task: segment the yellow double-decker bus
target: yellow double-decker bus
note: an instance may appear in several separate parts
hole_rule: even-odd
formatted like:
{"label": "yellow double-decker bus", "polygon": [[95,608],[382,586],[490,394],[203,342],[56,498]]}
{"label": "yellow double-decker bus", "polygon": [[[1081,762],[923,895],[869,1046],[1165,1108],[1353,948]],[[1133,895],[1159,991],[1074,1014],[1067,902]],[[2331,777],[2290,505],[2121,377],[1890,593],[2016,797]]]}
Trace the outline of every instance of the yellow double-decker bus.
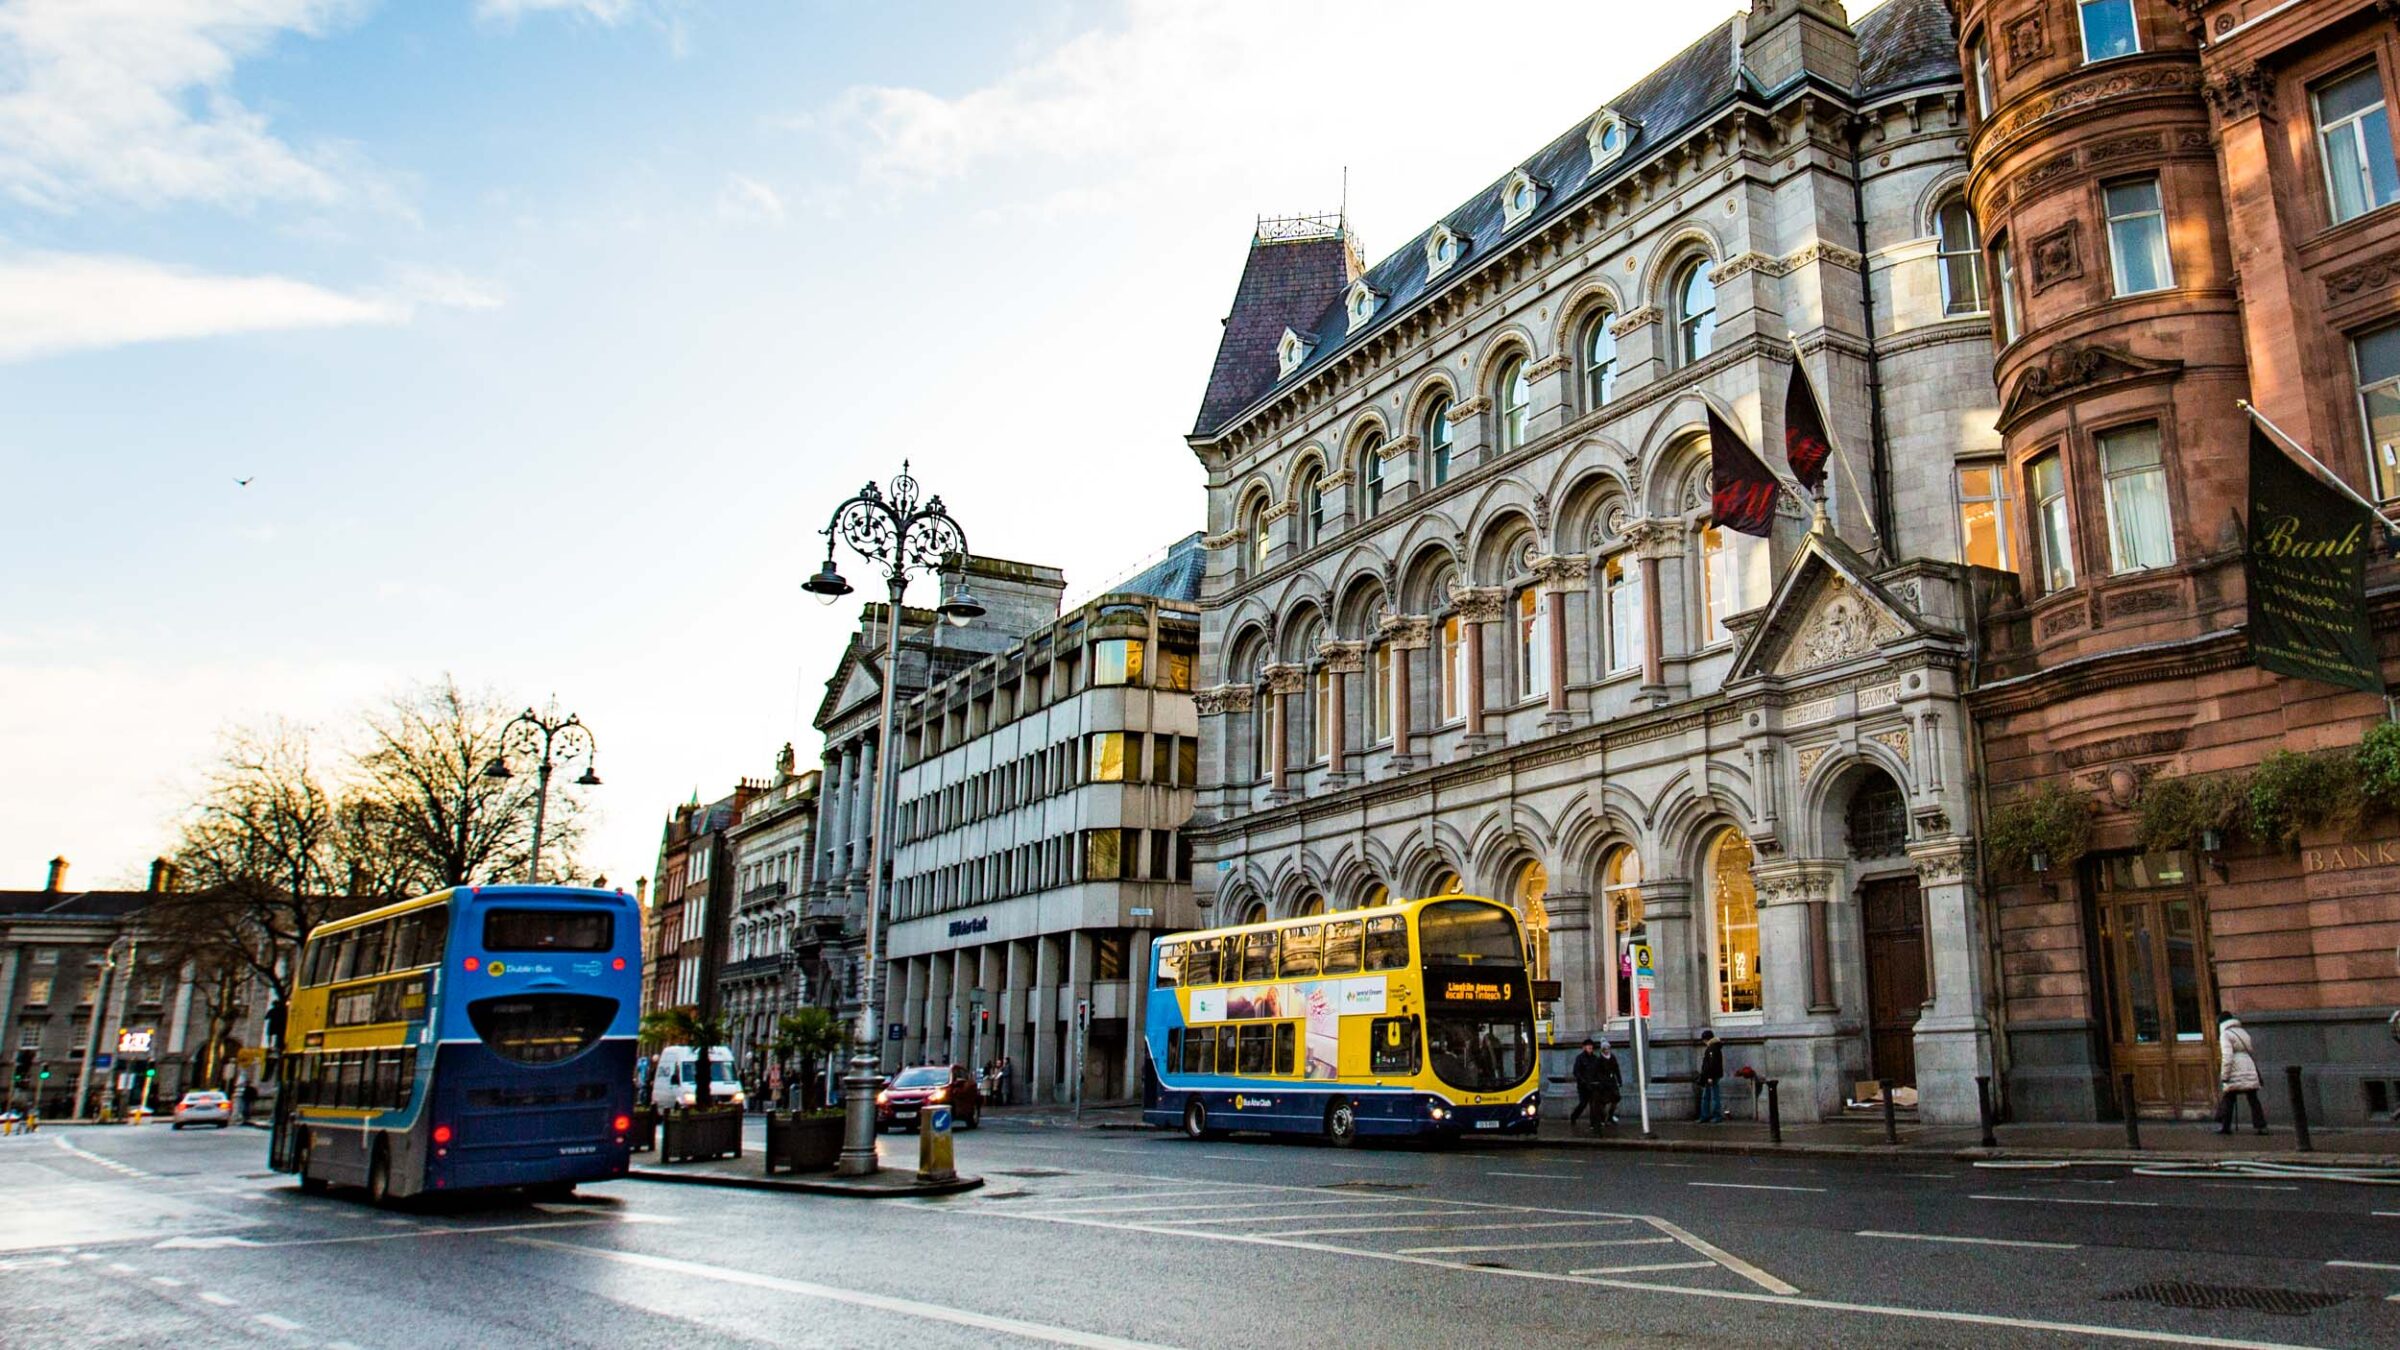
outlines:
{"label": "yellow double-decker bus", "polygon": [[1508,906],[1480,897],[1448,895],[1364,909],[1182,934],[1155,943],[1146,1018],[1145,1121],[1200,1138],[1231,1130],[1319,1134],[1345,1147],[1362,1137],[1532,1132],[1538,1125],[1538,1072],[1533,995],[1518,916]]}

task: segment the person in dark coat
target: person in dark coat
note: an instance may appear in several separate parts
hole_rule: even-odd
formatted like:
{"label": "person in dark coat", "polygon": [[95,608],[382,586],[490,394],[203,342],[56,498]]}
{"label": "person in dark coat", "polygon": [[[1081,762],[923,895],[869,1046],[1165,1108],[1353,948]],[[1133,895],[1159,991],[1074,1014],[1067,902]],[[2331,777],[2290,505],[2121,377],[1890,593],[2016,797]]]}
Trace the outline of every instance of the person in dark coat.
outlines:
{"label": "person in dark coat", "polygon": [[1708,1028],[1701,1031],[1701,1052],[1698,1071],[1699,1101],[1697,1120],[1703,1124],[1724,1121],[1721,1097],[1721,1081],[1724,1075],[1724,1061],[1722,1044]]}
{"label": "person in dark coat", "polygon": [[1603,1042],[1599,1046],[1598,1060],[1600,1073],[1594,1101],[1595,1131],[1603,1124],[1616,1124],[1623,1078],[1621,1061],[1615,1056],[1611,1043]]}
{"label": "person in dark coat", "polygon": [[1572,1065],[1572,1073],[1577,1095],[1577,1103],[1570,1115],[1569,1124],[1571,1129],[1587,1110],[1593,1111],[1594,1129],[1598,1129],[1603,1111],[1595,1104],[1602,1076],[1599,1057],[1595,1052],[1595,1041],[1587,1037]]}

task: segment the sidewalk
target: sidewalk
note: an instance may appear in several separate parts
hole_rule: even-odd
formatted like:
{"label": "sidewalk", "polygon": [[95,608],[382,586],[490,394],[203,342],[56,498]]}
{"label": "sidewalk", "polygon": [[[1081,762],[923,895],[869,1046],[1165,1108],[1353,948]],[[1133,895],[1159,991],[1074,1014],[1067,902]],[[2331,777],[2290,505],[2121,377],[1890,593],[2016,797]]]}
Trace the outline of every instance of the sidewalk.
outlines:
{"label": "sidewalk", "polygon": [[738,1157],[671,1164],[658,1163],[656,1150],[636,1153],[629,1179],[666,1183],[868,1199],[945,1196],[983,1187],[984,1178],[961,1173],[949,1181],[919,1182],[916,1171],[916,1140],[908,1136],[883,1136],[879,1151],[883,1169],[867,1177],[843,1177],[829,1172],[764,1174],[764,1115],[745,1118],[743,1152]]}

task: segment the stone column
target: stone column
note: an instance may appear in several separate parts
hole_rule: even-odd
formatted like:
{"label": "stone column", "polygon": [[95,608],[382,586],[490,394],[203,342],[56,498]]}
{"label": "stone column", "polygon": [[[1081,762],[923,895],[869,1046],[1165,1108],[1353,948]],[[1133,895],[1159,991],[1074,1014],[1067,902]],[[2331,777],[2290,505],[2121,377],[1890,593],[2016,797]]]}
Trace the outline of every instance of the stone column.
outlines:
{"label": "stone column", "polygon": [[906,1058],[906,1043],[896,1044],[889,1039],[888,1027],[896,1023],[907,1024],[910,1005],[909,992],[906,986],[907,970],[888,963],[876,991],[882,1002],[878,1030],[884,1038],[876,1051],[886,1073],[900,1066],[897,1062]]}
{"label": "stone column", "polygon": [[[862,738],[858,751],[860,765],[859,778],[858,809],[855,813],[857,825],[856,837],[858,865],[862,872],[868,870],[871,853],[871,840],[881,823],[875,818],[881,807],[881,795],[877,781],[878,765],[875,739]],[[873,879],[869,876],[869,903],[873,902]]]}
{"label": "stone column", "polygon": [[1153,933],[1145,928],[1129,932],[1125,989],[1127,1036],[1126,1062],[1123,1077],[1127,1093],[1139,1099],[1142,1093],[1143,1071],[1148,1059],[1146,1043],[1147,986],[1153,951]]}
{"label": "stone column", "polygon": [[1980,1121],[1975,1076],[1991,1073],[1991,1030],[1985,1010],[1985,967],[1981,957],[1985,938],[1972,882],[1973,844],[1964,838],[1949,836],[1912,843],[1907,851],[1918,867],[1925,918],[1924,936],[1932,967],[1931,997],[1917,1023],[1914,1034],[1920,1114],[1927,1123],[1968,1124]]}
{"label": "stone column", "polygon": [[1073,931],[1063,935],[1067,949],[1068,973],[1067,987],[1062,993],[1062,1016],[1066,1023],[1065,1071],[1061,1076],[1059,1100],[1072,1100],[1077,1080],[1082,1079],[1087,1104],[1096,1097],[1091,1085],[1088,1033],[1081,1054],[1077,1048],[1077,1036],[1073,1021],[1077,1001],[1091,1001],[1093,964],[1092,941],[1089,933]]}
{"label": "stone column", "polygon": [[1675,556],[1681,546],[1683,531],[1680,521],[1662,518],[1648,518],[1627,523],[1623,534],[1636,553],[1641,579],[1645,643],[1642,682],[1636,701],[1653,707],[1665,703],[1671,695],[1663,672],[1667,630],[1662,562]]}
{"label": "stone column", "polygon": [[1194,701],[1199,723],[1202,762],[1214,770],[1202,772],[1204,786],[1197,791],[1196,808],[1220,814],[1232,812],[1246,790],[1236,785],[1249,782],[1246,771],[1236,773],[1240,738],[1237,730],[1252,708],[1253,690],[1250,685],[1228,683],[1195,690]]}
{"label": "stone column", "polygon": [[928,958],[910,958],[904,963],[905,1015],[902,1020],[907,1024],[902,1044],[903,1057],[910,1062],[922,1062],[931,1049],[933,1043],[931,1021],[929,1014],[931,971]]}
{"label": "stone column", "polygon": [[1561,997],[1553,1012],[1553,1033],[1560,1046],[1577,1044],[1584,1035],[1599,1035],[1605,1026],[1598,993],[1606,960],[1596,947],[1591,893],[1552,890],[1543,897],[1551,936],[1551,977],[1561,982]]}
{"label": "stone column", "polygon": [[1004,955],[1005,983],[997,1015],[1001,1022],[1002,1051],[1011,1061],[1011,1074],[1004,1092],[1013,1100],[1022,1099],[1026,1077],[1031,1068],[1033,999],[1030,987],[1034,977],[1031,954],[1022,940],[1007,942]]}
{"label": "stone column", "polygon": [[1428,648],[1432,621],[1424,616],[1387,615],[1380,622],[1380,628],[1393,651],[1394,685],[1388,696],[1392,699],[1393,743],[1389,767],[1395,775],[1419,767],[1420,761],[1414,751],[1412,663],[1416,653]]}
{"label": "stone column", "polygon": [[1572,726],[1575,720],[1570,708],[1568,688],[1571,676],[1569,625],[1570,597],[1585,591],[1590,573],[1590,558],[1580,555],[1546,555],[1535,559],[1535,569],[1546,614],[1548,642],[1549,689],[1543,727],[1549,731],[1562,731]]}
{"label": "stone column", "polygon": [[1060,1015],[1059,1000],[1060,959],[1054,938],[1037,936],[1034,941],[1035,974],[1032,1001],[1030,1034],[1033,1044],[1027,1099],[1036,1102],[1053,1101],[1059,1072],[1055,1028]]}
{"label": "stone column", "polygon": [[1487,709],[1485,660],[1487,655],[1486,630],[1505,616],[1508,596],[1502,587],[1455,588],[1452,593],[1456,612],[1462,620],[1462,639],[1466,646],[1466,710],[1464,748],[1470,754],[1493,748],[1504,741],[1504,736],[1488,732],[1486,724]]}
{"label": "stone column", "polygon": [[1329,679],[1330,694],[1329,705],[1328,787],[1346,786],[1351,780],[1349,771],[1348,684],[1363,672],[1365,643],[1353,641],[1328,641],[1320,644],[1318,651]]}
{"label": "stone column", "polygon": [[1291,792],[1289,760],[1294,719],[1293,712],[1295,699],[1304,695],[1306,670],[1304,666],[1292,663],[1278,663],[1267,665],[1268,698],[1273,699],[1274,735],[1270,744],[1270,790],[1279,796]]}
{"label": "stone column", "polygon": [[1768,1041],[1763,1072],[1784,1081],[1784,1100],[1794,1110],[1839,1111],[1846,1078],[1844,1037],[1830,1018],[1810,1011],[1814,998],[1812,912],[1821,913],[1847,872],[1841,860],[1779,859],[1755,863],[1752,870],[1758,900],[1760,961]]}

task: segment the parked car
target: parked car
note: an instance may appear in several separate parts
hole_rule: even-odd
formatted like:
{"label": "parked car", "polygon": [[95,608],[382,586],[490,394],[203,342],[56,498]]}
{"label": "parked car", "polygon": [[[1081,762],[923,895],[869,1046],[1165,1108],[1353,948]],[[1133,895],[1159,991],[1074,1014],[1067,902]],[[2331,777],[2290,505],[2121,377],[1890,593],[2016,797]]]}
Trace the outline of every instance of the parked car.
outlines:
{"label": "parked car", "polygon": [[969,1129],[978,1127],[984,1097],[972,1074],[960,1065],[903,1068],[876,1097],[878,1129],[914,1129],[925,1106],[947,1104],[951,1109],[954,1128]]}
{"label": "parked car", "polygon": [[[697,1051],[689,1046],[668,1046],[660,1051],[653,1069],[650,1098],[652,1105],[661,1110],[693,1107],[698,1099]],[[710,1098],[712,1106],[742,1106],[745,1102],[745,1093],[736,1075],[732,1052],[728,1047],[717,1046],[710,1049]]]}
{"label": "parked car", "polygon": [[209,1090],[196,1090],[184,1093],[173,1109],[172,1122],[174,1130],[181,1130],[188,1125],[209,1124],[221,1129],[232,1124],[233,1110],[229,1096],[221,1091]]}

